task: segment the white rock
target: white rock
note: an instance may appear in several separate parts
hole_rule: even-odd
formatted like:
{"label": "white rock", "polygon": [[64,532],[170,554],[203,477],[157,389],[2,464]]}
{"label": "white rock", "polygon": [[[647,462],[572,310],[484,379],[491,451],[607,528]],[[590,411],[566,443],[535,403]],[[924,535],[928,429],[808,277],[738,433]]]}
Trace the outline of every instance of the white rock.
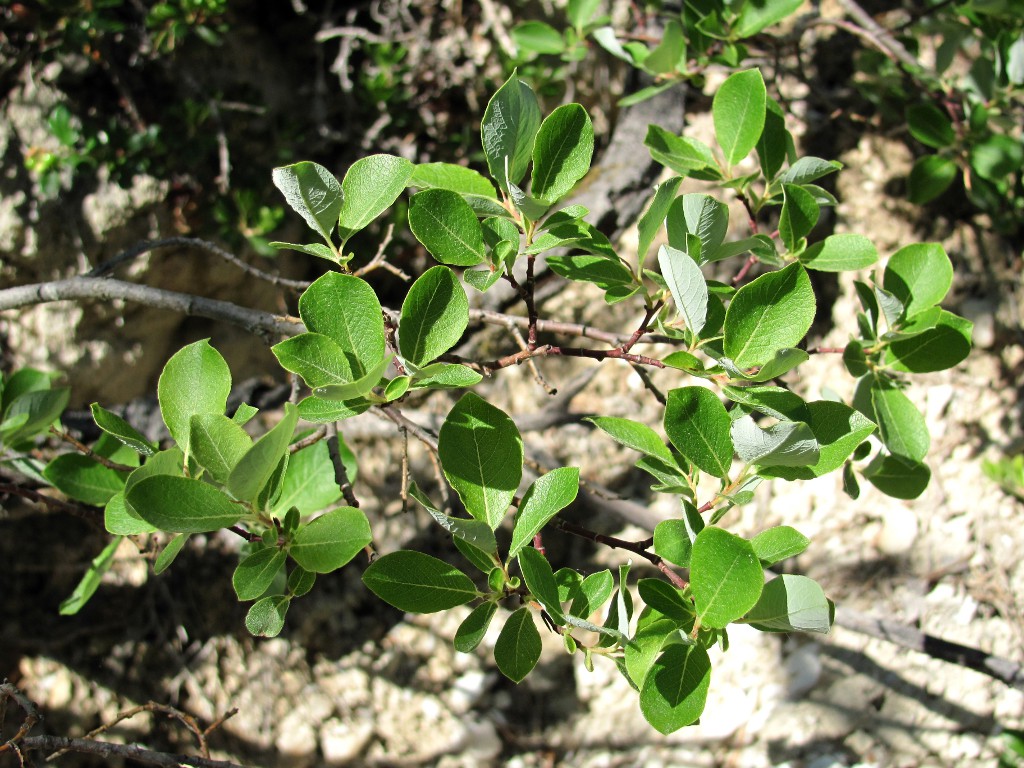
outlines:
{"label": "white rock", "polygon": [[365,750],[367,745],[374,734],[374,729],[372,723],[364,721],[350,721],[344,722],[337,718],[332,718],[322,725],[320,731],[320,749],[326,763],[331,766],[347,764],[360,756]]}

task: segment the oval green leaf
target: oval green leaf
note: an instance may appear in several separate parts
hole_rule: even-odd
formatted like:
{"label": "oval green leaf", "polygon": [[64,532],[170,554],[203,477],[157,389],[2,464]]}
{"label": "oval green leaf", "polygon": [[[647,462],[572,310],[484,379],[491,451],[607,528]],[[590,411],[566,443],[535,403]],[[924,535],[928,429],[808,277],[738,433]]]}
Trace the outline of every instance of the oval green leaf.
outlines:
{"label": "oval green leaf", "polygon": [[503,627],[495,644],[494,657],[499,670],[507,677],[515,683],[521,682],[537,664],[541,654],[542,642],[528,607],[521,607],[510,616]]}
{"label": "oval green leaf", "polygon": [[281,191],[290,207],[302,216],[310,228],[318,232],[328,243],[342,206],[342,187],[330,171],[316,163],[304,161],[287,166],[275,168],[272,173],[273,184]]}
{"label": "oval green leaf", "polygon": [[662,734],[668,734],[697,721],[704,709],[710,684],[711,666],[707,652],[701,645],[670,645],[656,660],[645,677],[640,694],[640,706],[645,719]]}
{"label": "oval green leaf", "polygon": [[428,270],[416,280],[403,302],[399,327],[399,349],[403,358],[417,367],[423,366],[449,350],[458,343],[469,322],[469,306],[467,296],[456,275],[449,267],[437,266]]}
{"label": "oval green leaf", "polygon": [[349,368],[345,381],[354,381],[362,376],[385,356],[385,338],[382,308],[374,290],[366,281],[352,275],[329,272],[316,280],[299,298],[299,313],[308,330],[328,336],[342,349]]}
{"label": "oval green leaf", "polygon": [[801,263],[807,268],[827,272],[837,272],[863,269],[876,263],[878,259],[877,249],[868,238],[857,234],[839,234],[829,236],[823,241],[814,244],[801,253],[799,257]]}
{"label": "oval green leaf", "polygon": [[429,189],[418,193],[411,198],[408,214],[410,228],[416,238],[436,260],[444,264],[463,266],[474,266],[485,261],[487,257],[484,245],[483,231],[476,214],[459,193],[444,189]]}
{"label": "oval green leaf", "polygon": [[193,415],[207,413],[224,414],[231,385],[230,371],[224,359],[217,350],[212,347],[207,339],[185,346],[171,357],[164,367],[158,382],[158,400],[162,417],[171,435],[186,455],[189,451],[191,420]]}
{"label": "oval green leaf", "polygon": [[533,166],[531,192],[533,196],[553,204],[569,193],[572,189],[589,171],[594,147],[594,129],[588,113],[579,103],[560,106],[544,119],[537,134],[533,151]]}
{"label": "oval green leaf", "polygon": [[415,551],[402,550],[379,557],[365,571],[362,578],[365,585],[381,599],[402,611],[413,613],[433,613],[465,604],[477,597],[477,591],[472,581],[458,569],[434,557]]}
{"label": "oval green leaf", "polygon": [[404,158],[385,154],[376,154],[359,159],[350,167],[342,181],[343,199],[338,216],[339,235],[344,241],[366,226],[392,205],[405,188],[413,172],[414,164]]}
{"label": "oval green leaf", "polygon": [[324,514],[298,529],[289,548],[289,555],[305,570],[317,573],[328,573],[345,565],[371,542],[372,537],[368,520],[362,511],[351,507],[342,507]]}
{"label": "oval green leaf", "polygon": [[254,600],[264,594],[271,585],[287,559],[287,553],[275,547],[266,547],[255,552],[244,558],[235,569],[232,578],[232,583],[237,596],[240,601]]}
{"label": "oval green leaf", "polygon": [[694,540],[690,566],[691,588],[698,616],[703,627],[722,628],[746,614],[758,601],[764,586],[763,570],[750,542],[717,527],[705,527]]}
{"label": "oval green leaf", "polygon": [[202,533],[215,531],[235,524],[247,512],[243,506],[234,502],[225,494],[207,483],[189,478],[166,475],[154,475],[143,479],[133,485],[127,493],[126,500],[142,519],[161,530],[184,533]]}
{"label": "oval green leaf", "polygon": [[811,632],[826,634],[831,630],[833,609],[821,588],[815,581],[804,576],[783,574],[767,583],[758,602],[745,617],[746,622],[759,630],[769,632]]}
{"label": "oval green leaf", "polygon": [[767,95],[764,80],[759,70],[752,69],[734,73],[720,86],[713,99],[712,114],[717,142],[722,149],[728,166],[734,165],[745,157],[756,145],[764,127]]}
{"label": "oval green leaf", "polygon": [[509,551],[509,558],[514,557],[533,540],[534,536],[557,514],[575,500],[579,486],[579,467],[561,467],[553,469],[536,480],[525,493],[516,515],[512,538]]}
{"label": "oval green leaf", "polygon": [[682,455],[703,471],[720,478],[727,477],[732,463],[733,447],[730,435],[730,418],[724,406],[713,392],[703,387],[694,386],[671,390],[668,395],[664,418],[664,428],[671,442]]}
{"label": "oval green leaf", "polygon": [[481,122],[481,139],[491,177],[498,181],[500,188],[509,194],[509,184],[519,184],[526,173],[532,154],[536,135],[541,123],[541,111],[533,90],[514,73],[509,78],[490,99]]}
{"label": "oval green leaf", "polygon": [[903,247],[891,256],[886,266],[883,278],[883,288],[894,295],[904,306],[904,317],[909,319],[918,313],[938,304],[946,295],[952,283],[953,271],[951,261],[942,246],[937,243],[919,243]]}

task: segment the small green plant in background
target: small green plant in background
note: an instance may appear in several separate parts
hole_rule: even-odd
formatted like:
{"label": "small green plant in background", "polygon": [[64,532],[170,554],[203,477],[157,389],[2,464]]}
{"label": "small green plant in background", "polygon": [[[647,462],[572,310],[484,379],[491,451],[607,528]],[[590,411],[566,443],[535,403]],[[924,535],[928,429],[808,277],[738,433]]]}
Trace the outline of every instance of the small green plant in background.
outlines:
{"label": "small green plant in background", "polygon": [[994,460],[984,460],[982,466],[986,475],[995,482],[1007,493],[1019,499],[1024,501],[1024,455],[1020,454],[1012,457],[1004,457]]}
{"label": "small green plant in background", "polygon": [[[895,498],[916,499],[930,482],[928,426],[904,390],[908,375],[954,367],[970,352],[971,323],[939,307],[952,283],[952,265],[938,244],[911,244],[893,254],[879,274],[856,283],[861,306],[855,334],[841,351],[805,349],[816,306],[808,271],[871,270],[880,258],[869,238],[851,233],[809,241],[822,208],[836,202],[817,182],[841,168],[835,161],[798,156],[778,105],[769,96],[759,70],[731,74],[713,99],[714,146],[652,126],[645,143],[654,158],[676,174],[659,185],[640,221],[638,253],[623,255],[586,219],[587,209],[563,202],[590,169],[595,137],[589,114],[578,104],[566,104],[544,117],[534,91],[514,74],[490,98],[480,128],[488,175],[445,162],[417,164],[385,153],[358,159],[341,179],[308,160],[275,169],[273,181],[317,238],[313,243],[270,243],[324,259],[336,269],[317,279],[298,299],[301,327],[271,348],[280,366],[305,384],[301,400],[286,404],[282,420],[256,440],[244,428],[256,411],[247,405],[225,412],[232,379],[224,359],[206,340],[187,345],[166,363],[156,393],[172,444],[157,447],[120,418],[94,403],[93,416],[104,435],[87,455],[59,455],[37,473],[72,499],[103,508],[106,528],[115,537],[62,609],[78,611],[98,585],[121,536],[159,532],[172,535],[155,562],[158,571],[168,567],[191,535],[229,529],[246,543],[232,582],[239,600],[252,602],[245,624],[255,636],[280,634],[290,605],[313,587],[316,579],[367,553],[363,582],[378,597],[405,612],[432,613],[472,604],[453,641],[461,652],[476,649],[502,604],[510,610],[493,649],[496,666],[512,681],[524,680],[540,659],[541,627],[560,636],[568,653],[612,661],[637,691],[641,711],[664,734],[698,721],[712,675],[711,647],[727,648],[729,625],[743,623],[768,632],[828,632],[835,608],[814,580],[794,574],[766,580],[765,568],[805,551],[809,539],[785,524],[745,538],[729,531],[731,509],[749,503],[764,480],[797,482],[841,471],[848,494],[857,497],[860,477]],[[673,388],[648,394],[664,404],[657,426],[597,412],[588,419],[601,435],[636,453],[653,492],[673,496],[679,514],[658,524],[649,540],[631,542],[605,537],[565,518],[584,481],[577,466],[553,467],[526,478],[528,449],[511,415],[473,389],[485,376],[554,356],[586,358],[604,366],[625,363],[666,373]],[[347,418],[371,409],[412,430],[402,411],[413,392],[462,391],[436,434],[414,430],[436,459],[459,504],[444,509],[413,482],[408,493],[452,538],[462,565],[417,550],[374,553],[372,525],[353,494],[357,460],[332,433]],[[584,283],[642,320],[612,334],[608,346],[576,347],[547,332],[535,294],[538,271],[545,267],[564,279]],[[373,265],[352,248],[353,239],[408,192],[408,229],[437,263],[414,278],[399,309],[385,308],[368,278]],[[522,345],[493,360],[454,355],[471,325],[469,290],[485,292],[501,280],[513,289],[524,307]],[[631,579],[631,562],[593,574],[548,558],[543,539],[555,531],[611,543],[656,566],[660,576]],[[840,353],[857,382],[852,403],[802,398],[783,379],[819,354]],[[712,181],[747,208],[750,231],[730,232],[727,204],[707,193],[678,194],[685,176]],[[727,284],[706,277],[703,266],[728,260],[736,262],[736,280]],[[50,424],[53,403],[28,408],[27,424]],[[640,350],[654,339],[672,350],[654,355]],[[310,434],[299,429],[299,419],[321,426]],[[753,153],[759,162],[753,173],[742,162]],[[667,244],[653,248],[663,228]]]}

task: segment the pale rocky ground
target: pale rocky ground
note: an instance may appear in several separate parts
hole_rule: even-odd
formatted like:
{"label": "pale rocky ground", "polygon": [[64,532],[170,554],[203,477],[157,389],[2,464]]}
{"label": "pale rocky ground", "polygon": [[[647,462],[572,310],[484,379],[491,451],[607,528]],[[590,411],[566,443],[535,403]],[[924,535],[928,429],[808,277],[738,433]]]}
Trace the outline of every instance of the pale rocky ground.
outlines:
{"label": "pale rocky ground", "polygon": [[[48,732],[76,734],[148,699],[176,705],[208,722],[238,707],[211,739],[215,756],[255,766],[419,765],[608,768],[615,766],[708,766],[822,768],[845,766],[992,766],[1000,752],[999,729],[1024,724],[1024,695],[986,677],[837,627],[828,637],[777,637],[736,626],[728,653],[715,654],[712,691],[701,724],[662,738],[643,722],[633,692],[609,662],[589,673],[548,634],[540,667],[517,688],[500,677],[490,656],[499,620],[476,654],[456,654],[450,642],[466,609],[435,616],[403,618],[366,596],[354,565],[317,586],[325,593],[294,609],[282,638],[258,642],[245,635],[239,610],[230,600],[228,545],[220,540],[179,567],[174,582],[153,578],[132,546],[94,600],[100,623],[94,634],[64,631],[55,619],[31,630],[40,651],[21,651],[18,683],[49,716]],[[986,276],[986,264],[1009,262],[998,241],[968,228],[921,220],[921,212],[882,191],[910,167],[904,145],[872,135],[841,157],[848,168],[839,176],[836,230],[867,233],[885,256],[909,241],[940,239],[959,268],[952,308],[974,319],[976,351],[957,370],[916,377],[908,393],[927,415],[932,435],[932,483],[920,500],[892,501],[865,483],[857,503],[843,495],[838,478],[762,485],[753,503],[731,514],[738,531],[751,534],[781,522],[795,527],[814,542],[794,568],[818,579],[837,604],[889,618],[1024,663],[1023,507],[983,475],[981,460],[1019,449],[1024,436],[1019,386],[1023,363],[1020,273],[1002,273],[1001,291]],[[382,431],[373,418],[347,424],[363,459],[358,492],[374,524],[379,548],[397,547],[413,538],[451,554],[441,538],[423,533],[424,518],[401,510],[397,498],[398,441],[364,436]],[[528,436],[529,445],[563,463],[579,463],[586,479],[612,485],[664,517],[677,513],[670,499],[649,500],[622,453],[581,426]],[[573,400],[572,409],[657,421],[657,412],[628,368],[610,365]],[[846,397],[854,384],[836,356],[816,356],[792,385],[812,397],[829,389]],[[41,308],[16,347],[30,363],[58,365],[61,341],[46,337],[53,314],[81,309]],[[113,237],[113,251],[160,229],[146,213],[127,226],[97,200],[94,238]],[[607,327],[614,319],[595,292],[572,289],[558,303],[558,315]],[[855,306],[848,276],[843,278],[823,346],[843,346],[853,325]],[[542,402],[543,397],[524,369],[498,384],[514,402]],[[160,725],[152,715],[141,715],[112,731],[116,737],[145,743]],[[620,552],[565,547],[595,568],[618,565]],[[594,522],[603,532],[640,539],[650,532],[607,516]],[[159,195],[142,179],[128,194],[143,213]],[[19,562],[10,576],[15,590],[36,578],[31,564]],[[556,385],[569,380],[579,367],[553,365],[547,372]],[[107,386],[114,388],[144,374],[127,364]],[[413,469],[429,478],[429,464],[413,449]],[[209,570],[221,581],[200,604]],[[653,377],[664,390],[677,385],[669,372]],[[57,586],[67,590],[77,576],[71,567]],[[693,114],[693,131],[706,129],[706,115]],[[33,234],[19,229],[12,235],[23,248]],[[134,612],[111,616],[103,604]],[[124,625],[145,624],[143,636]],[[177,748],[192,748],[182,735]],[[244,344],[236,358],[251,356]]]}

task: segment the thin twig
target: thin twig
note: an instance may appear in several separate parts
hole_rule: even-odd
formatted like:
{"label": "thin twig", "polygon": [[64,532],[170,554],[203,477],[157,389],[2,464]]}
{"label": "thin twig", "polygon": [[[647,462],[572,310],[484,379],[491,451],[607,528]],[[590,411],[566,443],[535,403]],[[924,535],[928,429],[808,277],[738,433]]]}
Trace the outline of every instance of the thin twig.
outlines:
{"label": "thin twig", "polygon": [[358,277],[362,277],[378,268],[383,268],[396,276],[405,282],[410,282],[412,278],[406,273],[386,260],[386,250],[393,237],[394,223],[388,225],[382,240],[374,257],[365,265],[354,272],[353,274]]}
{"label": "thin twig", "polygon": [[5,494],[12,495],[42,504],[54,510],[64,512],[86,520],[95,525],[101,525],[100,510],[50,497],[40,491],[6,483],[0,483],[0,495]]}
{"label": "thin twig", "polygon": [[49,432],[65,442],[71,445],[82,455],[94,461],[111,470],[130,473],[137,468],[112,461],[108,458],[100,455],[79,441],[68,433],[51,426]]}
{"label": "thin twig", "polygon": [[355,494],[345,466],[340,453],[340,447],[339,436],[336,423],[329,423],[327,427],[327,438],[330,457],[334,468],[335,480],[341,491],[348,506],[358,508],[360,504]]}
{"label": "thin twig", "polygon": [[327,429],[326,425],[322,425],[311,434],[289,446],[289,453],[293,454],[322,440],[327,436]]}

